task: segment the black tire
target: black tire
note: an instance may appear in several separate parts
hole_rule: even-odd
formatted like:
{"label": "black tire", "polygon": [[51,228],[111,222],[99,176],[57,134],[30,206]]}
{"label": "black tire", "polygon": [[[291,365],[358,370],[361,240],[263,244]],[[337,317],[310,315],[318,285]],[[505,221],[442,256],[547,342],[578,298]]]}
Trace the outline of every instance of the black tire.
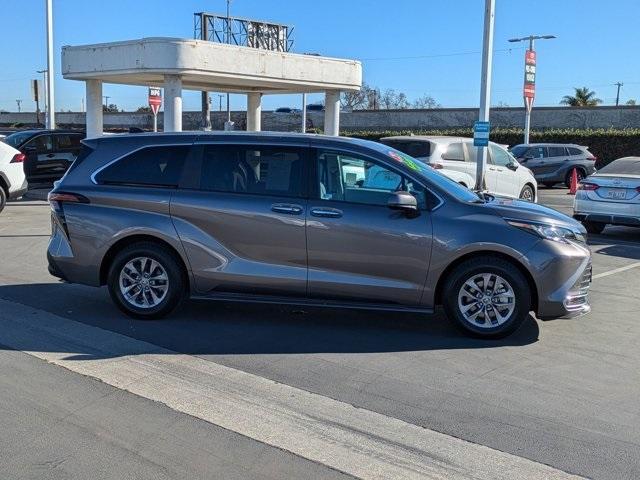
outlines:
{"label": "black tire", "polygon": [[520,191],[519,199],[531,202],[535,202],[535,194],[534,190],[531,186],[527,184],[523,188],[521,192]]}
{"label": "black tire", "polygon": [[[158,319],[166,316],[174,310],[184,298],[187,284],[186,276],[181,261],[172,251],[161,245],[151,242],[138,242],[126,247],[117,254],[110,265],[107,283],[110,295],[113,301],[120,310],[131,317],[143,320]],[[120,273],[128,262],[139,257],[145,257],[156,261],[165,270],[168,281],[168,286],[165,296],[157,305],[144,307],[135,305],[126,299],[120,288]]]}
{"label": "black tire", "polygon": [[[443,306],[448,318],[456,325],[469,335],[480,338],[503,338],[518,329],[527,317],[531,308],[531,294],[530,287],[525,277],[514,264],[501,258],[492,256],[485,256],[468,260],[457,266],[446,278],[443,290]],[[513,291],[515,299],[515,306],[509,317],[503,323],[493,327],[485,327],[479,326],[465,318],[459,306],[458,296],[465,282],[477,275],[486,273],[493,274],[500,276],[509,283]]]}
{"label": "black tire", "polygon": [[556,182],[545,182],[543,185],[547,188],[553,188],[555,186]]}
{"label": "black tire", "polygon": [[5,207],[7,200],[7,195],[2,185],[0,185],[0,212],[2,212]]}
{"label": "black tire", "polygon": [[603,223],[588,221],[583,221],[582,223],[585,228],[589,234],[598,234],[602,233],[607,224]]}
{"label": "black tire", "polygon": [[[565,182],[564,182],[566,187],[569,188],[571,187],[571,182],[573,169],[570,169],[567,173],[565,177]],[[581,168],[577,168],[577,177],[578,183],[583,179],[585,178],[585,173]]]}

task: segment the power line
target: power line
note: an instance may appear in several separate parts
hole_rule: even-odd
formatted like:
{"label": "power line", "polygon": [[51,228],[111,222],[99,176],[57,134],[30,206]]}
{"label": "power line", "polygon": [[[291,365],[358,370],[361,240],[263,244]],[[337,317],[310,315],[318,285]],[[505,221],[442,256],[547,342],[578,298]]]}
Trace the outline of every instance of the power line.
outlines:
{"label": "power line", "polygon": [[[391,57],[384,57],[362,58],[361,61],[374,61],[397,60],[425,59],[432,58],[450,57],[459,56],[478,55],[482,53],[481,51],[470,51],[466,52],[455,52],[438,54],[424,55],[411,56]],[[524,50],[524,47],[515,47],[511,48],[499,49],[494,49],[492,53],[511,52],[517,50]]]}

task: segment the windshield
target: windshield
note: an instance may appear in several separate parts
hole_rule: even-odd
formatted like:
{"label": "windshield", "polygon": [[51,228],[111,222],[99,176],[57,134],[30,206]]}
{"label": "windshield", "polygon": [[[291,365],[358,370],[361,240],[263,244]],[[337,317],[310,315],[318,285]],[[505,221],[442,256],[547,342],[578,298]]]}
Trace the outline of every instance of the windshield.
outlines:
{"label": "windshield", "polygon": [[4,142],[16,149],[23,143],[33,135],[31,132],[17,132],[7,136],[4,140]]}
{"label": "windshield", "polygon": [[520,145],[512,148],[511,151],[512,155],[518,158],[522,157],[528,149],[530,147],[526,146]]}
{"label": "windshield", "polygon": [[640,157],[627,157],[616,160],[612,162],[600,169],[597,173],[607,174],[622,175],[640,175]]}
{"label": "windshield", "polygon": [[445,175],[440,173],[426,164],[398,150],[388,148],[387,155],[394,160],[402,163],[407,167],[421,176],[430,183],[447,192],[459,200],[465,202],[477,202],[482,200],[478,195]]}

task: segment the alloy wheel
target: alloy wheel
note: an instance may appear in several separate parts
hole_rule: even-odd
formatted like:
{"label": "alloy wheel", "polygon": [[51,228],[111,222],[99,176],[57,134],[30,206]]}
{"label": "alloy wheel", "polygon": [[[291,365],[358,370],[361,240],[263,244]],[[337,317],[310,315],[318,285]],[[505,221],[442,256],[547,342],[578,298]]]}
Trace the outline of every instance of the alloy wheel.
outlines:
{"label": "alloy wheel", "polygon": [[458,307],[465,321],[477,327],[488,329],[502,325],[510,319],[515,309],[516,301],[514,290],[507,280],[500,276],[492,273],[475,274],[464,282],[458,293]]}
{"label": "alloy wheel", "polygon": [[151,258],[145,257],[136,257],[129,261],[122,267],[119,277],[119,283],[120,291],[124,299],[130,304],[138,308],[148,309],[158,306],[166,297],[169,287],[169,281],[167,273],[164,267],[157,261]]}

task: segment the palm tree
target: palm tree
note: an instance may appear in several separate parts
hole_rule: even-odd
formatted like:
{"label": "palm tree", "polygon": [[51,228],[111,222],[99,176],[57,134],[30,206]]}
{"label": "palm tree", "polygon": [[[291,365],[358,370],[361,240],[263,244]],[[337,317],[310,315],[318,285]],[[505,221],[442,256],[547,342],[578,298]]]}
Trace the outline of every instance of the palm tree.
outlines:
{"label": "palm tree", "polygon": [[589,90],[586,86],[581,88],[574,88],[576,94],[573,96],[568,95],[564,96],[560,103],[574,107],[587,107],[596,106],[601,103],[603,103],[601,99],[595,97],[595,92]]}

